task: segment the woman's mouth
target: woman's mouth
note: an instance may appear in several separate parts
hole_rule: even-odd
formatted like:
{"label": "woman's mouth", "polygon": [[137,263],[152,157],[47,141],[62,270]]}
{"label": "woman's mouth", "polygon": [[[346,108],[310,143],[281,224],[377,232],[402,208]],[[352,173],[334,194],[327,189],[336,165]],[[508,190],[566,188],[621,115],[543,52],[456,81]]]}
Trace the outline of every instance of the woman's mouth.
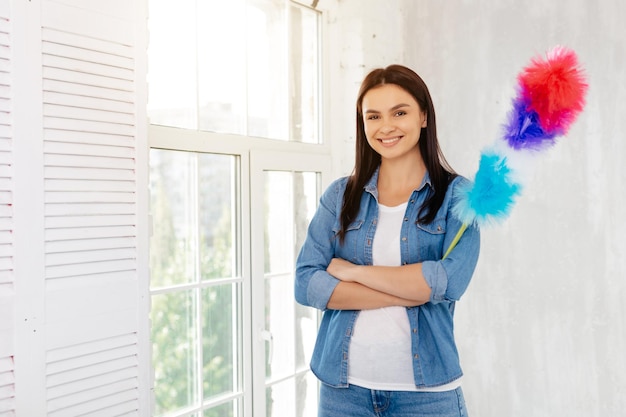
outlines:
{"label": "woman's mouth", "polygon": [[398,137],[386,138],[379,138],[379,140],[382,144],[387,145],[393,144],[397,142],[401,139],[401,136],[396,136]]}

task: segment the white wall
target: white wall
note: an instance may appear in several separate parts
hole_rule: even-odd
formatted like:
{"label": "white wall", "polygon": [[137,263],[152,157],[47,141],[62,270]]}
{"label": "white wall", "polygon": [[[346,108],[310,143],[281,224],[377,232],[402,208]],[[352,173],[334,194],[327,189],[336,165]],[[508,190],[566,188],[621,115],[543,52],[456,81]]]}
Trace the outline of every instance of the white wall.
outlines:
{"label": "white wall", "polygon": [[626,31],[623,25],[626,3],[621,0],[522,1],[452,0],[443,2],[423,0],[341,0],[330,16],[331,52],[328,57],[332,86],[329,133],[337,154],[333,160],[336,175],[346,174],[352,168],[354,140],[354,102],[360,79],[372,68],[398,62],[414,68],[427,81],[436,104],[440,139],[448,159],[456,170],[470,178],[476,170],[480,149],[496,139],[514,93],[515,76],[530,59],[558,44],[573,48],[586,68],[590,85],[587,107],[569,133],[539,162],[532,180],[505,225],[484,230],[481,258],[472,284],[457,308],[456,333],[465,372],[464,387],[471,416],[485,417],[520,416],[622,416],[626,407],[626,276],[626,174],[624,137],[626,130]]}

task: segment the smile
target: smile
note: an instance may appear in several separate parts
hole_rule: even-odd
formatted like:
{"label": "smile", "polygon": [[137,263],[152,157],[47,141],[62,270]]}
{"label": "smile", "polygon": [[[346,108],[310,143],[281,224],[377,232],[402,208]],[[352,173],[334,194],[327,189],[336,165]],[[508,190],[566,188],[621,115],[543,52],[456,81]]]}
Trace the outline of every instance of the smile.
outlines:
{"label": "smile", "polygon": [[384,144],[392,144],[400,140],[401,138],[399,135],[398,137],[388,138],[380,138],[379,141],[380,141]]}

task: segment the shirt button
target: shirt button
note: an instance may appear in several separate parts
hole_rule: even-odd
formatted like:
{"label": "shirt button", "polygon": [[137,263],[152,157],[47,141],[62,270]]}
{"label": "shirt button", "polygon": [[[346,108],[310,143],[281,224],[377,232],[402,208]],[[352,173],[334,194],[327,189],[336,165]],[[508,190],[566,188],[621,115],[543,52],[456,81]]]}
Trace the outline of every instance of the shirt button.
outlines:
{"label": "shirt button", "polygon": [[408,239],[406,237],[402,237],[402,241],[406,241]]}
{"label": "shirt button", "polygon": [[404,220],[405,222],[408,221],[408,217],[405,217]]}
{"label": "shirt button", "polygon": [[417,328],[414,328],[412,329],[413,333],[417,333]]}
{"label": "shirt button", "polygon": [[419,357],[419,355],[418,354],[414,354],[414,359],[418,359]]}

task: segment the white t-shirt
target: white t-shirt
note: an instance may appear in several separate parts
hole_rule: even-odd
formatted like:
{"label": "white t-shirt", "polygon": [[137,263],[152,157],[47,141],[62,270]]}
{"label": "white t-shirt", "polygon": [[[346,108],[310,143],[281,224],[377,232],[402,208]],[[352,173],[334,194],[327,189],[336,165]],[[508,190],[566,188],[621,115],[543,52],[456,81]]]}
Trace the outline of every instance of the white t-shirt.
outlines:
{"label": "white t-shirt", "polygon": [[[356,321],[349,349],[348,383],[370,389],[393,391],[445,391],[454,389],[460,386],[460,378],[446,385],[433,388],[419,389],[415,387],[413,372],[410,325],[405,307],[395,306],[361,311]],[[379,204],[379,218],[372,249],[373,264],[383,266],[401,266],[400,241],[400,234],[407,203],[390,208]]]}

